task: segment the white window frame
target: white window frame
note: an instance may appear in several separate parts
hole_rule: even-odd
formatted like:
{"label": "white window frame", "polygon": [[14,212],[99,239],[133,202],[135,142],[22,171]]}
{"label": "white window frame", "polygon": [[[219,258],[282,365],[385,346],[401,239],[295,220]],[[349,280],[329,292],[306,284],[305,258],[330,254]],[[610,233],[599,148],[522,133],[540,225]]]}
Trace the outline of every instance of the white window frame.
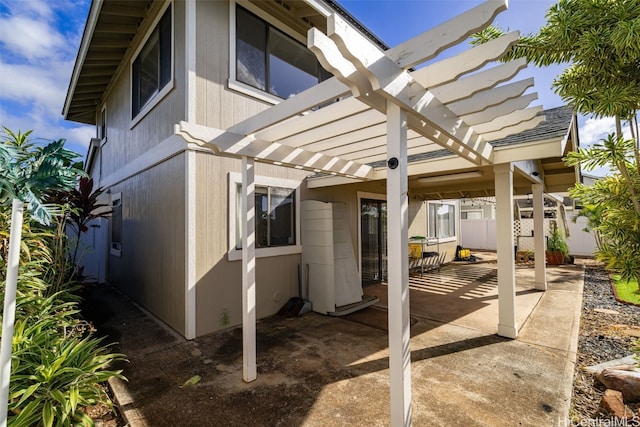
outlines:
{"label": "white window frame", "polygon": [[[265,248],[256,248],[256,258],[299,254],[303,251],[300,242],[300,181],[262,176],[255,176],[255,186],[288,188],[295,191],[295,245],[278,246]],[[229,217],[228,224],[228,261],[238,261],[242,259],[242,249],[237,249],[238,243],[236,234],[238,217],[239,212],[237,212],[238,200],[239,195],[237,190],[238,186],[242,184],[242,176],[240,173],[230,172],[228,181],[229,183],[228,193],[229,191],[228,213]]]}
{"label": "white window frame", "polygon": [[[459,218],[460,206],[456,201],[450,201],[442,200],[440,201],[427,201],[427,233],[429,234],[429,238],[435,238],[439,244],[440,243],[453,242],[458,240],[458,235],[460,227],[460,222]],[[454,207],[454,222],[455,232],[454,236],[443,238],[439,238],[436,236],[431,236],[430,223],[430,205],[450,205]]]}
{"label": "white window frame", "polygon": [[99,111],[99,117],[97,131],[97,137],[100,141],[100,147],[107,143],[108,137],[108,133],[107,128],[108,121],[107,114],[108,112],[106,103],[102,105]]}
{"label": "white window frame", "polygon": [[[121,256],[122,246],[122,242],[116,243],[112,242],[112,224],[109,229],[109,240],[110,254],[119,257]],[[122,193],[115,193],[111,195],[111,201],[110,205],[112,209],[115,205],[120,206],[120,211],[121,209],[120,216],[121,216],[120,220],[121,230],[120,229],[121,239],[122,239],[123,230],[122,229]]]}
{"label": "white window frame", "polygon": [[165,3],[153,21],[144,37],[136,49],[130,60],[129,69],[129,117],[132,117],[133,107],[132,103],[133,91],[133,64],[146,44],[151,35],[155,30],[168,7],[171,7],[171,55],[170,64],[171,73],[169,81],[159,92],[152,96],[140,110],[136,116],[131,119],[129,129],[133,129],[174,87],[175,71],[175,8],[173,0]]}
{"label": "white window frame", "polygon": [[236,77],[236,6],[239,5],[249,11],[287,35],[305,45],[307,44],[306,38],[300,35],[290,27],[266,13],[261,9],[247,1],[239,0],[237,1],[233,0],[229,2],[230,11],[229,16],[229,26],[230,30],[229,37],[229,73],[228,88],[233,90],[274,105],[283,101],[283,99],[268,92],[253,87],[237,80]]}

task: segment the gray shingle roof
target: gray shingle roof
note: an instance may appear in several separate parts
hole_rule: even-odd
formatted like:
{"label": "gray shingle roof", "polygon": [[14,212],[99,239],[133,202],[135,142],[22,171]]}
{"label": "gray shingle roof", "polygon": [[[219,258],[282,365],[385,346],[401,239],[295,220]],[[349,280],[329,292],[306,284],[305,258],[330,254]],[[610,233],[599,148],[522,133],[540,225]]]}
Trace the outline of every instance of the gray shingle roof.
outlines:
{"label": "gray shingle roof", "polygon": [[556,138],[564,138],[567,134],[572,120],[573,114],[572,110],[566,106],[562,106],[543,111],[538,115],[546,115],[546,120],[534,128],[499,140],[491,141],[491,145],[497,147],[539,141]]}
{"label": "gray shingle roof", "polygon": [[[520,133],[511,135],[505,138],[499,140],[491,141],[490,144],[495,147],[500,147],[510,145],[514,145],[556,138],[564,138],[568,133],[573,115],[572,110],[566,106],[562,106],[543,111],[538,115],[546,115],[546,120],[534,128]],[[453,154],[447,149],[432,151],[434,152],[422,153],[408,156],[408,163],[449,156]],[[387,161],[378,161],[367,164],[375,168],[384,166]]]}

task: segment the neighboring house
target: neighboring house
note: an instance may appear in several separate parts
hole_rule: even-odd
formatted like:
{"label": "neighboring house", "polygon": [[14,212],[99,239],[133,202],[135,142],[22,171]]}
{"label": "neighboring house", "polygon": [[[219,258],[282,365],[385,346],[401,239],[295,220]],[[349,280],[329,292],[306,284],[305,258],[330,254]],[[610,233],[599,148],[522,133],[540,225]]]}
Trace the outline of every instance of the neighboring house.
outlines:
{"label": "neighboring house", "polygon": [[[297,295],[298,281],[325,287],[326,301],[338,301],[339,272],[348,272],[351,282],[388,278],[392,424],[407,425],[409,392],[408,236],[439,237],[435,247],[452,258],[459,240],[458,204],[454,200],[464,197],[496,196],[499,307],[498,334],[513,338],[519,333],[515,315],[515,272],[513,264],[513,194],[533,193],[534,209],[542,209],[542,193],[565,191],[576,181],[575,169],[565,167],[560,158],[575,147],[575,122],[569,109],[526,108],[538,95],[524,92],[533,85],[533,78],[507,83],[526,65],[523,60],[487,67],[518,39],[517,32],[438,61],[440,51],[462,42],[472,33],[486,27],[507,4],[488,1],[455,18],[389,50],[332,0],[215,1],[151,1],[93,0],[63,110],[65,119],[96,125],[97,135],[91,142],[86,167],[98,186],[105,187],[113,211],[107,235],[108,246],[106,279],[185,337],[192,338],[236,325],[243,324],[243,377],[247,382],[256,378],[255,319],[273,314],[291,297]],[[546,289],[544,263],[536,264],[536,288]],[[526,129],[534,129],[535,138],[517,138]],[[313,200],[333,204],[307,210]]]}
{"label": "neighboring house", "polygon": [[[593,232],[588,230],[588,219],[578,214],[581,207],[579,201],[570,198],[566,192],[560,194],[545,194],[543,211],[544,219],[544,236],[549,236],[551,230],[558,227],[565,236],[569,249],[570,255],[581,256],[592,256],[597,248]],[[479,250],[496,250],[495,197],[481,197],[460,200],[460,240],[462,246]],[[531,194],[514,197],[514,246],[520,251],[533,251],[533,206]],[[586,185],[592,185],[598,177],[582,174],[582,182]]]}

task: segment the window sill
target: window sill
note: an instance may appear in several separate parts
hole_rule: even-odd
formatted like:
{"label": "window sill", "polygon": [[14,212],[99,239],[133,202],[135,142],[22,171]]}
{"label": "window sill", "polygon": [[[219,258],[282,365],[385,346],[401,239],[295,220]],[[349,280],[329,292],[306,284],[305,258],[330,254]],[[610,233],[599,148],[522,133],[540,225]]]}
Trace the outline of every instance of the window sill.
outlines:
{"label": "window sill", "polygon": [[[144,106],[140,111],[131,121],[129,125],[130,130],[134,128],[150,111],[154,109],[156,105],[160,103],[174,87],[174,82],[172,78],[165,86],[165,87],[150,99]],[[130,93],[130,100],[132,95]]]}
{"label": "window sill", "polygon": [[[256,248],[256,258],[263,258],[279,256],[299,254],[302,252],[302,247],[299,245],[290,245],[292,246],[287,246],[267,248]],[[242,250],[234,249],[228,252],[228,261],[240,261],[242,258]]]}
{"label": "window sill", "polygon": [[454,242],[457,240],[457,236],[452,237],[442,238],[436,239],[436,243],[430,244],[432,246],[438,244],[445,243]]}
{"label": "window sill", "polygon": [[228,82],[228,87],[229,89],[249,96],[268,103],[274,105],[278,104],[283,101],[283,99],[243,83],[235,80],[229,79]]}

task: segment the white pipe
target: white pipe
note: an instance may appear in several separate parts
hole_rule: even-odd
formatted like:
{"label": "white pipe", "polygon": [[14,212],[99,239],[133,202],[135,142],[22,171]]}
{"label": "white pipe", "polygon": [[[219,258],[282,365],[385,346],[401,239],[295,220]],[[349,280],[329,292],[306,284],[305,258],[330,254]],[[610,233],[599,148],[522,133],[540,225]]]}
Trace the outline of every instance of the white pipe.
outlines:
{"label": "white pipe", "polygon": [[0,343],[0,423],[0,427],[6,427],[8,414],[8,400],[10,383],[11,367],[12,342],[14,327],[16,304],[16,293],[22,230],[24,203],[14,198],[12,205],[12,211],[9,246],[3,316],[2,323],[2,339]]}

